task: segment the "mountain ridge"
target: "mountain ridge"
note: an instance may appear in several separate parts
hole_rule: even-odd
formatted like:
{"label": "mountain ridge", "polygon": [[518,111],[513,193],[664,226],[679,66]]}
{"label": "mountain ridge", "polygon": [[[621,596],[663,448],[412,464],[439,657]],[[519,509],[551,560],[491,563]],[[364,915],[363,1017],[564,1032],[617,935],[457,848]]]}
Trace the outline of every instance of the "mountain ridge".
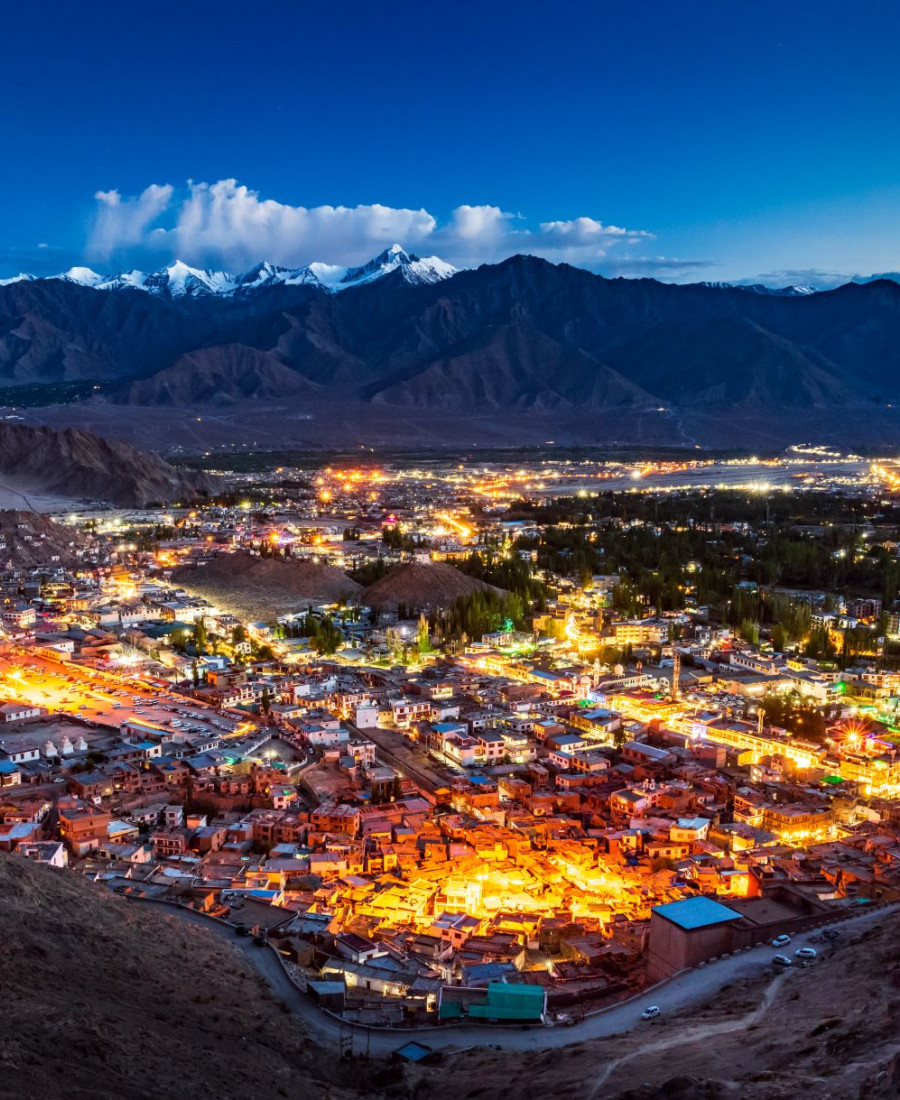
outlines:
{"label": "mountain ridge", "polygon": [[[98,293],[96,288],[58,280],[21,281],[0,287],[0,385],[104,382],[102,400],[125,406],[187,408],[272,401],[310,417],[319,409],[402,410],[404,416],[489,416],[545,418],[549,428],[555,418],[607,411],[633,417],[669,418],[653,435],[655,442],[704,443],[738,420],[761,428],[790,413],[776,434],[787,443],[814,437],[863,445],[867,414],[900,408],[900,284],[882,279],[809,294],[764,294],[742,287],[663,283],[652,279],[608,279],[574,267],[523,255],[430,281],[408,282],[406,261],[389,249],[386,261],[351,273],[352,283],[336,294],[312,284],[277,282],[245,295],[160,296],[142,293]],[[715,419],[713,430],[685,431],[684,423],[699,416]]]}

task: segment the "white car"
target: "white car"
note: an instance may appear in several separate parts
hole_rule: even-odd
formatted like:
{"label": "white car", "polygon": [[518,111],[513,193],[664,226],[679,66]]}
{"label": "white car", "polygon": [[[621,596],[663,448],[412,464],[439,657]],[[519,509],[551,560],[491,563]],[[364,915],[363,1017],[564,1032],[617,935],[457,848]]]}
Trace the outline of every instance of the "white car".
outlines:
{"label": "white car", "polygon": [[660,1008],[657,1006],[650,1006],[641,1013],[641,1018],[647,1020],[655,1018],[659,1016],[661,1012]]}
{"label": "white car", "polygon": [[795,952],[795,957],[802,959],[813,959],[817,958],[817,951],[811,947],[800,947]]}
{"label": "white car", "polygon": [[779,954],[774,956],[772,961],[774,965],[782,967],[791,967],[793,964],[791,958],[785,955]]}
{"label": "white car", "polygon": [[786,934],[781,934],[773,939],[771,942],[771,946],[776,948],[785,946],[790,943],[791,939],[790,935]]}

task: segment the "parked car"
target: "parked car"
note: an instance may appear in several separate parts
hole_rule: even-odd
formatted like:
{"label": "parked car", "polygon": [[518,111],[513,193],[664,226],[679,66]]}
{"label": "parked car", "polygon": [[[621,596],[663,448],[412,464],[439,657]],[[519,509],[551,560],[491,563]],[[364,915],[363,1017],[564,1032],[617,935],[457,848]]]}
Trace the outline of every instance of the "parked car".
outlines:
{"label": "parked car", "polygon": [[817,958],[817,951],[811,947],[800,947],[795,952],[795,957],[803,959],[813,959]]}
{"label": "parked car", "polygon": [[785,955],[779,954],[774,956],[772,961],[774,965],[781,967],[791,967],[793,964],[791,958]]}
{"label": "parked car", "polygon": [[771,941],[771,946],[776,948],[785,946],[791,942],[791,936],[787,934],[780,934]]}
{"label": "parked car", "polygon": [[828,928],[823,931],[823,936],[830,940],[835,940],[840,937],[840,931],[836,929]]}
{"label": "parked car", "polygon": [[650,1006],[641,1013],[641,1018],[646,1020],[655,1018],[659,1016],[661,1012],[660,1008],[657,1006]]}

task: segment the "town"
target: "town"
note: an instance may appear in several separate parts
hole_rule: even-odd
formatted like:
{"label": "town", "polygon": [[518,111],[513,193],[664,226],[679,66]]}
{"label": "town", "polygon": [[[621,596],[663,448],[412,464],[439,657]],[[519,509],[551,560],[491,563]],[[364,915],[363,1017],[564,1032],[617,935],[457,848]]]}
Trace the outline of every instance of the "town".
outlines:
{"label": "town", "polygon": [[446,462],[275,468],[229,475],[229,490],[203,506],[41,516],[22,510],[0,516],[0,849],[101,882],[117,893],[202,913],[277,951],[291,977],[311,999],[347,1021],[381,1026],[461,1020],[573,1021],[692,966],[797,932],[817,932],[900,896],[900,512],[893,464],[836,461],[827,476],[801,451],[761,480],[738,462],[722,488],[701,464],[655,462],[608,470],[566,462],[521,469]]}

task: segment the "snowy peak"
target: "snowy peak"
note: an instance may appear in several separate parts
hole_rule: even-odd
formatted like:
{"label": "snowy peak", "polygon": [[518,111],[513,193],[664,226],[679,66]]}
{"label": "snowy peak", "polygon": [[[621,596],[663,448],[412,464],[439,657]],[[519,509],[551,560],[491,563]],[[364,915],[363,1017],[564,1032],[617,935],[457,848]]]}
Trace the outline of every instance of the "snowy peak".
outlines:
{"label": "snowy peak", "polygon": [[364,265],[347,269],[340,281],[339,285],[343,287],[358,285],[369,282],[399,270],[404,280],[412,285],[430,284],[452,276],[458,270],[437,257],[420,258],[414,254],[408,254],[401,245],[396,243]]}
{"label": "snowy peak", "polygon": [[817,288],[809,285],[795,285],[780,287],[772,287],[759,283],[736,283],[705,281],[698,285],[714,289],[734,289],[767,296],[790,297],[801,297],[818,293]]}
{"label": "snowy peak", "polygon": [[[437,257],[422,258],[406,252],[401,245],[395,244],[363,265],[351,268],[315,262],[297,269],[286,268],[263,262],[240,274],[234,275],[221,271],[194,268],[179,260],[160,270],[148,273],[137,270],[105,276],[85,267],[74,267],[63,273],[45,278],[72,283],[103,291],[137,290],[169,299],[242,296],[279,285],[292,286],[306,285],[333,292],[372,282],[398,271],[409,285],[433,284],[457,273],[456,268]],[[35,281],[41,278],[23,273],[0,281],[0,287],[18,282]]]}
{"label": "snowy peak", "polygon": [[144,289],[173,298],[232,294],[237,287],[234,277],[220,271],[200,270],[189,266],[179,260],[168,267],[145,277]]}
{"label": "snowy peak", "polygon": [[53,277],[54,278],[62,281],[90,287],[96,287],[104,281],[104,276],[101,275],[86,267],[75,266],[65,272]]}
{"label": "snowy peak", "polygon": [[32,282],[36,281],[38,277],[25,273],[19,273],[17,275],[0,279],[0,286],[6,286],[21,282]]}

